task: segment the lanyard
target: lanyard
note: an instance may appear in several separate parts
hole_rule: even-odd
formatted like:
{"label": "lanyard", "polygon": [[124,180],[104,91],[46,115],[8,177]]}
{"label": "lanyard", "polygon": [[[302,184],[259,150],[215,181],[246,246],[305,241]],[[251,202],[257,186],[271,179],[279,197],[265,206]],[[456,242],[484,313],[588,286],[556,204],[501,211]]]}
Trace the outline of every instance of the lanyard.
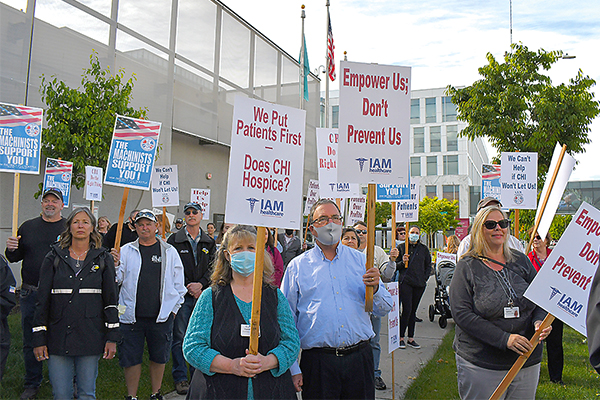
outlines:
{"label": "lanyard", "polygon": [[480,259],[484,259],[499,265],[503,267],[500,271],[493,270],[495,275],[499,282],[508,299],[508,306],[513,308],[514,303],[513,299],[515,299],[518,297],[508,278],[508,276],[506,273],[506,264],[502,263],[498,261],[484,256],[480,256]]}

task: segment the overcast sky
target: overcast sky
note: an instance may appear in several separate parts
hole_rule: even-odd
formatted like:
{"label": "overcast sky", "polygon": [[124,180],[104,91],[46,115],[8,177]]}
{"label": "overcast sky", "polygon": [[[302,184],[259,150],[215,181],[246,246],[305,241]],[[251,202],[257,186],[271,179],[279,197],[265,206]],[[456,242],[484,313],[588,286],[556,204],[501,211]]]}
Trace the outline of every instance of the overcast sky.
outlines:
{"label": "overcast sky", "polygon": [[[428,0],[329,0],[337,70],[345,50],[350,61],[412,66],[412,89],[420,89],[467,85],[480,78],[476,69],[487,64],[486,55],[490,51],[499,61],[510,46],[509,0],[456,0],[452,1]],[[561,60],[554,65],[550,74],[555,85],[565,82],[576,75],[578,68],[600,83],[600,0],[529,0],[525,2],[513,1],[513,42],[521,42],[531,49],[560,50],[577,57],[572,60]],[[299,55],[301,31],[301,5],[306,4],[305,30],[310,66],[313,71],[325,64],[326,44],[326,0],[291,1],[287,0],[223,0],[227,6],[293,56]],[[600,179],[600,170],[595,159],[600,153],[600,118],[596,118],[591,127],[591,143],[584,154],[575,155],[580,162],[572,176],[572,180]],[[600,90],[597,86],[593,88],[596,100],[600,100]],[[337,81],[331,85],[331,89],[337,89]]]}

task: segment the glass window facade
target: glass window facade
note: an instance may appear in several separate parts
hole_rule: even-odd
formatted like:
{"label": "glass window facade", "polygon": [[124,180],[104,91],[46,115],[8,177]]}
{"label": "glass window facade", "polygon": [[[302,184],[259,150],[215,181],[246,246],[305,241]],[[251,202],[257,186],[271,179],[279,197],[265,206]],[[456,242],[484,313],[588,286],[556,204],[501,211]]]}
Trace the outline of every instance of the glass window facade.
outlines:
{"label": "glass window facade", "polygon": [[444,198],[451,201],[455,200],[459,200],[459,185],[443,185],[442,190],[443,188],[443,198]]}
{"label": "glass window facade", "polygon": [[425,151],[425,141],[424,128],[422,127],[415,127],[413,130],[413,141],[414,153],[424,153]]}
{"label": "glass window facade", "polygon": [[411,106],[410,123],[413,124],[419,124],[420,122],[420,99],[411,99]]}
{"label": "glass window facade", "polygon": [[437,197],[437,189],[435,185],[430,185],[432,186],[427,185],[429,186],[426,186],[426,197],[432,198]]}
{"label": "glass window facade", "polygon": [[474,216],[477,212],[477,207],[478,203],[481,199],[481,186],[470,186],[469,189],[469,214]]}
{"label": "glass window facade", "polygon": [[441,142],[441,127],[439,126],[433,126],[431,127],[430,128],[430,151],[433,152],[440,152],[442,151]]}
{"label": "glass window facade", "polygon": [[444,171],[444,175],[458,175],[459,168],[458,166],[459,162],[459,158],[458,155],[448,155],[443,157]]}
{"label": "glass window facade", "polygon": [[446,139],[447,151],[458,151],[458,126],[456,125],[447,125],[446,128]]}
{"label": "glass window facade", "polygon": [[452,103],[451,97],[442,97],[442,110],[443,122],[449,122],[456,121],[457,119],[457,110],[456,105]]}
{"label": "glass window facade", "polygon": [[437,122],[436,117],[436,99],[435,97],[433,98],[427,98],[425,99],[426,107],[425,105],[426,119],[426,123],[433,123]]}
{"label": "glass window facade", "polygon": [[410,170],[411,176],[421,176],[421,161],[420,157],[411,157],[410,160]]}
{"label": "glass window facade", "polygon": [[335,105],[337,106],[332,106],[332,128],[338,128],[339,126],[339,106]]}
{"label": "glass window facade", "polygon": [[433,175],[437,175],[437,156],[428,156],[426,157],[427,169],[427,175],[429,176]]}

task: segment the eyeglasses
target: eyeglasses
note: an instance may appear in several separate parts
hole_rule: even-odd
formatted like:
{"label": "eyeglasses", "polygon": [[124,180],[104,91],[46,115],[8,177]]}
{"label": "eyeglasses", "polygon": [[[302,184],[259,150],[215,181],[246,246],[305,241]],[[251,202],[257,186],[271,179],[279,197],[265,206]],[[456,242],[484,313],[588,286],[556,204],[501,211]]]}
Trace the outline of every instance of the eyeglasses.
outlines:
{"label": "eyeglasses", "polygon": [[200,212],[197,210],[188,210],[183,213],[187,216],[189,216],[191,214],[197,215]]}
{"label": "eyeglasses", "polygon": [[368,233],[368,231],[367,230],[363,230],[355,229],[355,231],[359,234],[363,234],[363,235]]}
{"label": "eyeglasses", "polygon": [[317,227],[321,227],[327,224],[330,219],[333,223],[340,225],[341,223],[342,225],[342,217],[339,215],[335,215],[330,217],[326,216],[323,216],[312,221],[312,225]]}
{"label": "eyeglasses", "polygon": [[483,222],[486,229],[491,230],[495,229],[497,225],[500,226],[501,230],[506,228],[510,225],[510,221],[507,219],[501,219],[503,220],[495,221],[491,220]]}

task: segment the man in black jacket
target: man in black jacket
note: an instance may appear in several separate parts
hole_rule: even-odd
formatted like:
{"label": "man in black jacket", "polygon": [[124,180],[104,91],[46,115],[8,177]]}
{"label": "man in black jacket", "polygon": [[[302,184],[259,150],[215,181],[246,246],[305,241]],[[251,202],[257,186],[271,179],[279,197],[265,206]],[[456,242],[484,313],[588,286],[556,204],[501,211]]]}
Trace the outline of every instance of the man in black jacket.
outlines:
{"label": "man in black jacket", "polygon": [[[211,265],[215,257],[216,250],[215,241],[208,236],[199,226],[202,219],[202,210],[200,205],[196,203],[187,203],[184,208],[185,219],[186,225],[181,229],[169,237],[168,242],[177,249],[184,267],[185,284],[188,291],[185,297],[184,302],[177,314],[174,322],[172,350],[173,364],[172,372],[177,394],[187,394],[189,383],[187,375],[187,365],[182,352],[182,344],[191,314],[194,308],[197,299],[205,288],[210,285]],[[190,365],[190,379],[193,375],[194,368]]]}
{"label": "man in black jacket", "polygon": [[0,380],[1,382],[5,368],[10,347],[10,333],[7,318],[13,308],[16,304],[15,293],[15,286],[16,284],[14,276],[5,258],[0,255]]}

